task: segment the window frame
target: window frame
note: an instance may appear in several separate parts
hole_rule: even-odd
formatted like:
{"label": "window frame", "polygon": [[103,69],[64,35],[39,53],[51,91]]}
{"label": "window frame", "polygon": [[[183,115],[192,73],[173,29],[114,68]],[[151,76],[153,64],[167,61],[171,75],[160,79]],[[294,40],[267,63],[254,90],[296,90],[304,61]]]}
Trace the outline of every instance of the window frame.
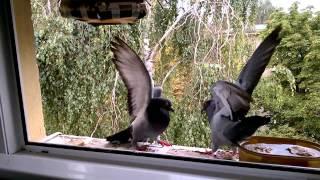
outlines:
{"label": "window frame", "polygon": [[23,128],[22,119],[24,119],[24,113],[21,113],[23,108],[21,105],[22,99],[20,88],[20,84],[18,76],[15,72],[20,72],[14,68],[18,67],[17,62],[16,49],[14,37],[14,25],[12,20],[11,7],[9,1],[6,0],[1,2],[2,3],[0,7],[2,8],[0,12],[1,18],[0,23],[2,28],[1,33],[0,58],[0,80],[4,85],[0,87],[1,110],[0,123],[0,135],[2,135],[1,141],[2,152],[8,154],[12,154],[16,152],[22,148],[25,144],[25,139],[23,138],[25,133]]}
{"label": "window frame", "polygon": [[[5,85],[0,87],[0,162],[3,160],[11,161],[7,167],[0,163],[0,169],[13,170],[15,169],[23,172],[27,172],[58,177],[66,172],[60,172],[60,175],[54,172],[36,172],[36,168],[54,168],[49,164],[40,163],[45,161],[68,166],[74,165],[75,161],[80,165],[86,165],[91,168],[100,164],[107,166],[121,166],[127,168],[137,168],[137,173],[149,170],[156,170],[173,173],[181,173],[191,175],[198,175],[212,177],[246,177],[267,178],[274,177],[279,178],[283,177],[290,178],[296,177],[305,178],[315,178],[320,176],[320,169],[256,163],[244,162],[238,162],[223,160],[212,160],[184,157],[164,155],[140,152],[86,148],[73,146],[28,142],[23,101],[20,77],[18,52],[17,37],[12,5],[12,0],[4,0],[0,2],[0,34],[0,73],[0,81]],[[35,163],[34,167],[23,166],[19,166],[19,163],[26,164]],[[3,50],[6,45],[8,50]],[[73,171],[74,175],[79,172]]]}

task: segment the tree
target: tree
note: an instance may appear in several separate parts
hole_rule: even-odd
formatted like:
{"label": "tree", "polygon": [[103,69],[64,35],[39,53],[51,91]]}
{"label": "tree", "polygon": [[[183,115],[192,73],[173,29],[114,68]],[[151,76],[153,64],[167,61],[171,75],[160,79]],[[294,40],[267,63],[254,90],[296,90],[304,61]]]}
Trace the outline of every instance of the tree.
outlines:
{"label": "tree", "polygon": [[269,0],[259,0],[257,10],[256,24],[263,24],[267,23],[267,21],[269,17],[275,10],[275,8]]}
{"label": "tree", "polygon": [[[209,95],[211,86],[217,79],[228,80],[234,80],[244,64],[256,46],[257,37],[246,34],[247,29],[254,26],[257,9],[257,1],[241,0],[242,1],[228,0],[207,1],[193,0],[187,1],[188,7],[185,14],[178,9],[179,0],[167,1],[160,1],[162,6],[155,0],[151,2],[152,13],[146,18],[134,25],[104,26],[94,27],[85,23],[60,17],[58,10],[58,4],[53,0],[46,1],[32,0],[33,20],[36,40],[37,58],[40,71],[40,80],[42,95],[46,130],[49,134],[58,131],[68,134],[91,136],[103,138],[127,126],[130,121],[128,116],[126,104],[126,90],[111,61],[110,42],[114,36],[119,35],[142,57],[145,50],[144,38],[151,40],[149,46],[155,50],[153,71],[155,83],[163,85],[165,96],[172,100],[175,111],[171,116],[171,123],[164,136],[172,143],[191,146],[208,147],[210,143],[210,131],[208,122],[201,112],[202,103]],[[277,67],[273,77],[261,82],[254,96],[256,100],[251,113],[256,113],[261,106],[273,113],[273,119],[277,121],[276,126],[271,125],[271,132],[285,132],[284,128],[290,127],[288,134],[292,134],[292,129],[305,130],[307,135],[320,139],[316,133],[319,128],[319,96],[318,92],[319,72],[319,24],[320,16],[309,11],[299,13],[295,5],[288,14],[279,10],[272,14],[267,32],[280,23],[284,24],[283,41],[275,55],[272,65]],[[277,129],[279,124],[282,128]]]}
{"label": "tree", "polygon": [[[139,49],[139,43],[135,43],[139,34],[136,26],[108,26],[94,27],[85,23],[61,17],[58,11],[58,5],[57,1],[50,1],[32,0],[33,22],[35,34],[35,41],[37,49],[37,59],[40,72],[40,81],[43,100],[44,116],[46,129],[48,133],[58,132],[77,135],[90,135],[96,128],[98,123],[101,123],[96,132],[97,136],[104,137],[106,133],[118,130],[123,126],[127,125],[130,121],[119,121],[128,118],[126,113],[119,110],[126,107],[125,100],[125,89],[121,83],[119,88],[115,83],[115,70],[111,60],[111,55],[109,47],[111,38],[117,34],[121,34],[123,38],[127,39],[135,49]],[[126,33],[128,31],[132,32],[130,34]],[[117,95],[117,99],[113,98]]]}
{"label": "tree", "polygon": [[[320,80],[319,76],[320,64],[320,47],[319,26],[320,20],[319,13],[314,13],[308,9],[301,12],[298,11],[298,4],[294,3],[291,7],[288,13],[278,10],[271,15],[270,22],[267,27],[265,34],[271,31],[277,24],[282,24],[283,28],[282,34],[283,38],[274,56],[272,64],[275,68],[274,76],[266,82],[256,94],[261,100],[258,104],[273,112],[275,121],[280,125],[289,124],[289,126],[295,128],[298,133],[307,135],[314,138],[319,141],[320,137],[319,133],[320,127],[320,118],[319,114],[320,110]],[[273,91],[273,100],[268,93],[264,93],[264,91],[270,91],[271,87],[266,85],[272,83],[273,90],[276,86],[279,90]]]}
{"label": "tree", "polygon": [[239,19],[240,17],[245,28],[250,28],[254,23],[256,18],[257,12],[257,10],[258,0],[231,0],[231,5],[234,9],[237,14],[238,12]]}

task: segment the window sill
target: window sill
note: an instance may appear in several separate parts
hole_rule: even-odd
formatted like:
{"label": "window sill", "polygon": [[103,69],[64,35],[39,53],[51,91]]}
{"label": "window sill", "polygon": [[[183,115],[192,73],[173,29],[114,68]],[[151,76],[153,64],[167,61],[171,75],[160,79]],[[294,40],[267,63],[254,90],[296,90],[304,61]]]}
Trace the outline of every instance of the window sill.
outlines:
{"label": "window sill", "polygon": [[140,160],[140,165],[132,163],[122,164],[115,161],[94,160],[90,160],[83,158],[42,153],[36,153],[23,151],[12,155],[8,155],[0,154],[0,176],[12,178],[13,177],[36,177],[58,179],[106,179],[129,179],[137,179],[141,180],[152,179],[156,180],[177,179],[198,180],[215,179],[270,179],[274,178],[279,179],[319,179],[320,175],[272,170],[268,170],[260,169],[208,164],[200,163],[187,163],[189,166],[184,166],[182,161],[167,160],[163,159],[158,160],[161,165],[148,165],[152,160],[145,159],[141,161],[146,164],[143,167]]}
{"label": "window sill", "polygon": [[[0,177],[8,177],[10,178],[19,176],[20,177],[37,177],[57,179],[105,179],[107,176],[107,179],[126,179],[130,176],[130,179],[137,179],[142,180],[151,178],[156,180],[174,179],[180,178],[192,180],[200,179],[201,180],[209,179],[209,177],[197,175],[178,173],[173,172],[169,173],[162,171],[158,171],[154,169],[140,168],[129,166],[123,166],[112,164],[91,162],[78,159],[74,159],[63,157],[55,157],[43,154],[25,152],[21,152],[14,155],[0,155]],[[217,179],[223,179],[222,177]]]}
{"label": "window sill", "polygon": [[[57,132],[48,136],[41,141],[40,142],[49,144],[53,144],[73,146],[83,147],[88,148],[92,148],[96,149],[96,148],[109,150],[136,151],[138,150],[131,148],[129,144],[117,145],[113,145],[109,143],[104,139],[87,137],[83,136],[66,135],[59,132]],[[213,159],[213,156],[209,153],[212,149],[194,147],[180,146],[176,145],[168,146],[155,145],[153,144],[148,146],[145,152],[147,153],[158,154],[171,155],[176,156],[187,157],[198,158]],[[233,159],[237,161],[239,159]]]}

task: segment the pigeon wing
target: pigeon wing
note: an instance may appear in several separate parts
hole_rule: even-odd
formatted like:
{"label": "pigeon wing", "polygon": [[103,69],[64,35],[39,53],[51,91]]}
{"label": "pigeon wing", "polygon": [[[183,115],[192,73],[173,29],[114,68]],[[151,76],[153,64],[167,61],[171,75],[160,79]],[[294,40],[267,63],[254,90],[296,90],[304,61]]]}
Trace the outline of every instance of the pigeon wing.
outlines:
{"label": "pigeon wing", "polygon": [[237,80],[238,85],[248,93],[251,95],[254,89],[259,81],[261,76],[270,60],[273,53],[278,44],[280,43],[281,39],[279,36],[279,34],[281,30],[282,29],[280,25],[273,30],[271,34],[268,35],[255,51],[242,70]]}
{"label": "pigeon wing", "polygon": [[123,80],[126,87],[128,91],[128,107],[129,113],[133,121],[137,117],[140,112],[145,112],[148,105],[150,101],[152,94],[152,88],[151,79],[149,74],[143,62],[135,52],[123,41],[120,38],[116,37],[115,40],[111,42],[111,49],[114,55],[113,61]]}
{"label": "pigeon wing", "polygon": [[245,115],[250,108],[250,101],[252,101],[251,97],[247,92],[243,90],[239,87],[233,84],[226,81],[218,81],[215,86],[214,89],[215,94],[217,95],[218,99],[222,103],[224,107],[226,107],[228,112],[231,119],[231,120],[235,120],[237,119],[233,119],[233,114],[241,112]]}
{"label": "pigeon wing", "polygon": [[230,95],[227,99],[228,103],[229,103],[232,110],[232,112],[239,113],[240,111],[244,111],[245,114],[249,111],[250,107],[250,103],[252,100],[251,96],[245,91],[238,86],[228,82],[226,82],[225,86],[229,89],[230,93]]}

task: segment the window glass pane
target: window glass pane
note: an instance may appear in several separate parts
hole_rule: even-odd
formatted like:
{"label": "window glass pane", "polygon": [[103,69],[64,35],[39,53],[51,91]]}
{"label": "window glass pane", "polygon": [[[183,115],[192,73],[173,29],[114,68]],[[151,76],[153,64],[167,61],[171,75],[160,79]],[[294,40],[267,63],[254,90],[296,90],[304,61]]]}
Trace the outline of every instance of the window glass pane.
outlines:
{"label": "window glass pane", "polygon": [[[22,71],[40,81],[24,83],[28,135],[30,141],[86,147],[128,149],[129,145],[121,146],[110,145],[104,138],[125,129],[130,125],[131,118],[128,111],[128,94],[124,81],[141,73],[141,69],[129,71],[133,76],[126,76],[122,73],[118,73],[112,60],[111,42],[118,35],[143,60],[152,76],[153,84],[162,86],[162,96],[169,99],[175,112],[170,112],[170,122],[168,128],[161,135],[161,139],[177,146],[153,145],[146,151],[171,155],[213,159],[218,158],[239,160],[239,153],[232,154],[229,146],[220,146],[215,157],[210,153],[212,139],[219,145],[227,144],[222,136],[226,135],[236,141],[246,133],[250,127],[257,131],[240,152],[240,159],[244,161],[257,161],[262,158],[265,163],[286,156],[283,160],[276,162],[290,165],[311,166],[303,160],[309,160],[314,167],[320,167],[320,148],[318,144],[320,123],[319,114],[319,58],[318,53],[320,37],[318,31],[320,5],[317,1],[285,2],[273,0],[196,2],[192,1],[155,1],[150,4],[120,3],[108,4],[104,3],[80,4],[67,4],[72,1],[42,0],[31,0],[32,24],[34,35],[35,52],[33,61],[27,62],[37,66],[28,66],[22,62]],[[251,74],[244,73],[237,79],[242,69],[257,47],[268,35],[271,40],[254,55],[257,59],[266,59],[273,54],[269,48],[273,45],[276,49],[268,66],[259,73],[260,62],[250,64]],[[142,93],[131,90],[136,96],[131,95],[133,117],[141,116],[136,108],[149,91]],[[225,80],[237,84],[236,86],[228,84],[216,84],[214,100],[210,102],[212,87],[219,80]],[[128,22],[138,18],[132,25],[104,25],[112,21],[99,21],[98,19],[113,18],[113,23]],[[282,23],[281,35],[282,39],[278,46],[277,33],[269,34]],[[141,80],[136,82],[141,87],[147,83],[146,78],[139,76]],[[236,125],[230,119],[243,123],[229,131],[224,130]],[[258,79],[262,73],[261,79],[254,89],[254,79]],[[203,107],[209,112],[211,126],[205,113]],[[143,6],[151,10],[145,17]],[[220,121],[230,123],[230,125],[218,125]],[[270,154],[282,156],[274,159]],[[221,120],[214,120],[211,113]],[[210,127],[217,130],[212,134]],[[29,31],[19,32],[26,35]],[[34,96],[27,95],[29,90]],[[154,119],[161,117],[153,114]],[[249,98],[252,91],[252,102]],[[292,139],[306,140],[301,142]],[[134,82],[132,87],[138,87]],[[36,112],[37,116],[31,116]],[[278,139],[273,137],[287,138]]]}

